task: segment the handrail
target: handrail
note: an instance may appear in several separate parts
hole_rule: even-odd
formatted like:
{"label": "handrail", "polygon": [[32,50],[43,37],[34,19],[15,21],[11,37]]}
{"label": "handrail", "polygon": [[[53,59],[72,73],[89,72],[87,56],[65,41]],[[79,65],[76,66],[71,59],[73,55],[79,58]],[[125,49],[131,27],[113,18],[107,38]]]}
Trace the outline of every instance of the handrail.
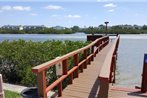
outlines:
{"label": "handrail", "polygon": [[[105,78],[109,78],[111,72],[111,68],[112,64],[111,65],[113,57],[115,57],[118,46],[117,43],[118,45],[119,36],[118,36],[113,43],[113,44],[110,49],[110,50],[107,54],[106,58],[101,69],[99,77]],[[107,70],[107,71],[106,72],[106,70]]]}
{"label": "handrail", "polygon": [[95,45],[97,42],[102,40],[103,39],[108,38],[108,36],[107,36],[100,38],[94,41],[88,45],[84,47],[69,53],[59,58],[57,58],[42,64],[35,67],[34,66],[32,70],[35,74],[36,73],[40,72],[52,66],[57,63],[62,61],[63,60],[68,58],[72,56],[85,50]]}
{"label": "handrail", "polygon": [[[72,84],[73,77],[78,77],[79,69],[77,68],[81,67],[81,71],[84,69],[82,68],[87,68],[87,64],[90,64],[91,61],[93,61],[95,55],[103,48],[109,43],[109,37],[107,36],[106,36],[99,38],[92,42],[88,45],[82,48],[69,53],[65,55],[47,62],[32,68],[32,71],[37,74],[38,90],[38,95],[40,96],[44,96],[42,97],[47,98],[47,92],[51,90],[55,87],[58,86],[58,96],[62,96],[62,81],[68,76],[70,76],[70,84]],[[63,70],[63,75],[50,85],[47,88],[46,85],[46,70],[58,63],[61,62],[62,62]],[[69,57],[74,57],[74,65],[72,69],[68,70],[68,58],[71,58]],[[78,54],[82,52],[83,54],[84,59],[80,62],[79,63],[79,59]],[[90,49],[91,49],[90,53],[91,54],[87,55],[87,50]]]}
{"label": "handrail", "polygon": [[119,42],[120,36],[118,35],[117,37],[112,44],[112,45],[109,52],[107,54],[103,64],[99,75],[100,87],[98,97],[101,98],[108,98],[109,83],[114,83],[115,81],[115,77],[116,63],[117,53]]}

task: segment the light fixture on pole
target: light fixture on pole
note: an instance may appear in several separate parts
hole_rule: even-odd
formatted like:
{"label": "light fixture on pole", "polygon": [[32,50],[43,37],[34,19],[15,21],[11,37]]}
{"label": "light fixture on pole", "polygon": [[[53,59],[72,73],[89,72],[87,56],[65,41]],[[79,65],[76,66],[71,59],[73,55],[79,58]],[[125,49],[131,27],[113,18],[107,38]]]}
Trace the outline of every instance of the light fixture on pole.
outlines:
{"label": "light fixture on pole", "polygon": [[107,35],[107,31],[108,23],[110,22],[107,21],[103,23],[107,24],[106,25],[106,29],[105,27],[106,31],[106,35]]}

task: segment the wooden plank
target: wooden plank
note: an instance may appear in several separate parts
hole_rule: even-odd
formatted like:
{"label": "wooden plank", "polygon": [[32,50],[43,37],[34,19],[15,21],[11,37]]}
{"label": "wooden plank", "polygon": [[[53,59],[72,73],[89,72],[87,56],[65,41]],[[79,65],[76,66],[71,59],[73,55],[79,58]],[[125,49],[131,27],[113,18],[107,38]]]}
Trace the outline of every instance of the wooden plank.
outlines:
{"label": "wooden plank", "polygon": [[[67,91],[69,92],[65,92],[64,91],[63,96],[65,95],[72,96],[72,97],[85,98],[95,98],[96,96],[96,95],[91,93],[87,93],[75,91]],[[65,97],[61,97],[63,98]],[[91,97],[89,97],[89,96],[90,96]]]}

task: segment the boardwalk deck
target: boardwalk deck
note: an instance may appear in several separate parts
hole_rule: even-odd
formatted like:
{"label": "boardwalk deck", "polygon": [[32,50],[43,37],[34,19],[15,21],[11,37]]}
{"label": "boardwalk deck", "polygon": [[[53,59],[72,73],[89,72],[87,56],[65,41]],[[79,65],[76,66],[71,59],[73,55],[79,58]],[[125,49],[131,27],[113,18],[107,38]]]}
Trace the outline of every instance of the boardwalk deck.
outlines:
{"label": "boardwalk deck", "polygon": [[74,80],[72,85],[70,85],[63,90],[62,97],[57,97],[60,98],[93,98],[97,97],[99,89],[99,85],[98,76],[100,72],[101,67],[103,64],[106,56],[109,51],[110,47],[111,47],[113,42],[109,42],[109,44],[97,54],[93,62],[89,65],[88,65],[87,69],[85,69],[83,73],[80,73],[79,78],[74,79]]}

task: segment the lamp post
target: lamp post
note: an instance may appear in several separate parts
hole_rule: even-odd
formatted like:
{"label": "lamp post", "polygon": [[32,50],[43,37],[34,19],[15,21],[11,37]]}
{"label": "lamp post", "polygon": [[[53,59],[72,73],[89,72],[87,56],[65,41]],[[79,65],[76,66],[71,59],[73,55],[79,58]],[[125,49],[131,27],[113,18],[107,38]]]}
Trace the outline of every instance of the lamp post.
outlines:
{"label": "lamp post", "polygon": [[107,21],[103,23],[107,24],[106,25],[106,36],[107,34],[107,26],[109,22]]}

